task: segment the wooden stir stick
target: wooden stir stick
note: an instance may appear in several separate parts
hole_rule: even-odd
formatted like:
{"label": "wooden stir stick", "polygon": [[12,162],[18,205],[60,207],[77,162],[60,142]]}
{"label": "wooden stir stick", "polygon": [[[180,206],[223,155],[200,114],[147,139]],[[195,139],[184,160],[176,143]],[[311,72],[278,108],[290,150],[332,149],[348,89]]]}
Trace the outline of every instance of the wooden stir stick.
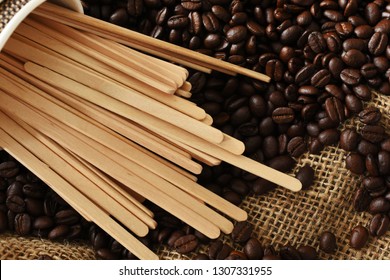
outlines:
{"label": "wooden stir stick", "polygon": [[83,15],[59,7],[49,3],[44,3],[35,12],[42,16],[55,14],[58,17],[64,18],[70,21],[82,23],[119,36],[125,37],[130,41],[134,41],[145,46],[154,47],[163,52],[169,51],[169,52],[181,57],[185,57],[186,59],[198,62],[204,62],[211,67],[226,69],[235,73],[242,74],[252,78],[267,82],[269,82],[270,78],[263,74],[232,64],[192,51],[178,46],[155,39],[121,27],[117,26]]}
{"label": "wooden stir stick", "polygon": [[[11,155],[44,181],[46,183],[68,203],[75,209],[79,209],[83,214],[93,220],[96,224],[140,259],[151,260],[157,260],[158,256],[154,253],[141,242],[133,236],[117,223],[102,210],[83,195],[65,180],[51,169],[51,168],[41,161],[25,148],[0,127],[0,146],[4,148]],[[48,148],[44,153],[51,153]]]}
{"label": "wooden stir stick", "polygon": [[90,72],[84,70],[72,64],[54,57],[20,41],[10,38],[4,48],[8,52],[18,55],[49,68],[98,91],[128,104],[138,109],[149,113],[152,115],[171,123],[212,143],[219,143],[223,141],[223,136],[222,132],[212,127],[206,125],[187,116],[148,97],[136,94],[132,89],[121,86]]}

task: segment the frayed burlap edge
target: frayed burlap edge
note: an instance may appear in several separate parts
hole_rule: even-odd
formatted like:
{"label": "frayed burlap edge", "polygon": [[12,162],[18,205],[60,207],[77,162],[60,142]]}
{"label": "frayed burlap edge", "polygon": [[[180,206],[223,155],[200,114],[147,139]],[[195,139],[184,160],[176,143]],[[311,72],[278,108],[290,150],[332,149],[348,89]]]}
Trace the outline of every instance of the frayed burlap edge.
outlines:
{"label": "frayed burlap edge", "polygon": [[[299,167],[309,163],[315,170],[316,178],[313,186],[308,190],[295,193],[279,188],[266,195],[246,197],[240,207],[248,212],[249,220],[255,227],[254,236],[258,238],[264,246],[272,244],[277,248],[289,244],[294,246],[305,245],[311,245],[319,251],[321,259],[351,260],[390,260],[390,230],[386,235],[379,238],[370,238],[369,243],[361,250],[355,250],[349,246],[350,231],[356,224],[368,225],[371,215],[367,213],[358,213],[353,209],[352,200],[354,193],[361,183],[361,177],[352,174],[345,167],[345,158],[348,153],[337,147],[328,147],[319,155],[304,154],[299,160],[292,174],[296,173]],[[49,256],[54,259],[92,259],[96,258],[94,251],[84,243],[56,243],[40,239],[16,237],[8,235],[0,237],[0,259],[35,259],[45,255]],[[337,237],[338,249],[334,254],[327,254],[319,250],[318,236],[325,230],[331,230]],[[390,105],[390,97],[374,94],[373,101],[368,104],[378,107],[383,113],[382,121],[387,130],[390,131],[390,117],[387,112]],[[182,255],[165,246],[161,246],[156,250],[161,259],[169,260],[174,259],[190,259],[197,253],[207,252],[207,246],[201,246],[198,251],[188,255]],[[221,240],[231,245],[236,249],[241,250],[240,246],[232,243],[228,236],[222,235]],[[343,125],[349,127],[359,127],[359,122],[353,119]]]}
{"label": "frayed burlap edge", "polygon": [[0,260],[27,260],[42,259],[65,260],[91,260],[96,259],[96,253],[91,247],[83,242],[57,242],[31,237],[21,237],[10,234],[4,234],[0,236]]}

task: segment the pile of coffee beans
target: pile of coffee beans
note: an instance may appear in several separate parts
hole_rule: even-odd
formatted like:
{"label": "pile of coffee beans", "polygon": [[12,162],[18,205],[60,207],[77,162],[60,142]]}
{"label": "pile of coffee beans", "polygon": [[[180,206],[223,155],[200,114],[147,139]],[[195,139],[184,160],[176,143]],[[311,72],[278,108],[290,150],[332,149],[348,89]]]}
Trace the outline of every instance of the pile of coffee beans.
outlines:
{"label": "pile of coffee beans", "polygon": [[[383,0],[368,1],[346,0],[333,1],[281,0],[277,1],[257,0],[238,1],[210,0],[202,1],[172,0],[130,0],[126,1],[104,0],[87,0],[85,4],[86,12],[93,16],[181,46],[267,74],[272,78],[271,85],[241,77],[233,78],[215,73],[209,76],[199,72],[191,72],[190,81],[194,85],[192,100],[207,111],[214,119],[214,126],[244,142],[246,155],[281,171],[289,173],[302,153],[319,154],[326,146],[338,144],[349,153],[346,160],[346,167],[354,173],[362,176],[363,185],[357,191],[354,201],[356,211],[369,211],[374,215],[368,231],[374,236],[384,235],[389,227],[389,208],[388,141],[385,129],[378,124],[381,113],[375,107],[365,108],[365,104],[371,100],[373,89],[384,95],[390,95],[389,71],[390,47],[388,43],[390,32],[390,4]],[[248,194],[260,195],[276,188],[274,184],[228,165],[223,164],[215,168],[205,167],[199,179],[202,184],[237,205]],[[312,166],[304,165],[296,175],[305,189],[309,188],[316,177]],[[340,124],[352,117],[358,117],[364,125],[358,132],[351,128],[340,132]],[[351,247],[355,247],[356,231],[351,232]]]}
{"label": "pile of coffee beans", "polygon": [[54,192],[50,188],[4,151],[0,152],[0,233],[8,231],[14,232],[21,236],[34,236],[53,240],[76,239],[84,237],[89,226],[89,224],[59,196]]}

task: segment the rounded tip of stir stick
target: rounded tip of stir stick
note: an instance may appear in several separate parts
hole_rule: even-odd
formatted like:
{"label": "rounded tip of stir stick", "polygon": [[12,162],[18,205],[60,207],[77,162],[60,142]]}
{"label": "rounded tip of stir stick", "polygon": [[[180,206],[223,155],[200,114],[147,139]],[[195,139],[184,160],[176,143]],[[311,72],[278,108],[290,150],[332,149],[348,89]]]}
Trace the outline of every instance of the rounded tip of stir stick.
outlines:
{"label": "rounded tip of stir stick", "polygon": [[297,192],[301,190],[302,188],[302,183],[297,179],[293,177],[291,177],[289,186],[286,186],[286,188],[294,192]]}

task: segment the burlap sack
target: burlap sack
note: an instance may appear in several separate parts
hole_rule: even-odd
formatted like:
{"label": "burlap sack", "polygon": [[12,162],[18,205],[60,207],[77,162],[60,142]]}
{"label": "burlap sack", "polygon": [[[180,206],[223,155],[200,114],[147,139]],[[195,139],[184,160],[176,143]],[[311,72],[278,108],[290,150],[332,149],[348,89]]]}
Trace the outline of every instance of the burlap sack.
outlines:
{"label": "burlap sack", "polygon": [[[351,201],[355,191],[361,185],[361,178],[350,173],[345,167],[345,157],[347,153],[337,147],[328,147],[319,155],[304,154],[298,161],[293,173],[302,165],[308,163],[316,170],[316,178],[313,186],[308,190],[295,193],[279,188],[266,195],[260,196],[248,196],[240,206],[249,213],[249,220],[255,227],[254,236],[259,238],[264,245],[273,245],[277,248],[287,244],[295,246],[302,245],[311,245],[318,249],[321,259],[349,259],[390,260],[390,230],[386,235],[379,238],[370,238],[369,243],[361,250],[352,249],[349,245],[350,230],[357,224],[368,225],[371,215],[367,213],[358,213],[353,209]],[[18,237],[10,235],[0,236],[0,259],[36,259],[48,256],[54,259],[96,259],[96,254],[88,244],[80,243],[58,243],[39,239]],[[320,251],[318,247],[318,240],[320,233],[326,230],[332,231],[337,236],[338,250],[333,254],[327,254]],[[387,112],[390,105],[390,97],[374,94],[373,100],[370,104],[377,106],[383,113],[382,121],[388,131],[390,131],[390,117]],[[161,259],[191,259],[195,253],[188,255],[182,255],[162,245],[156,250]],[[223,235],[220,239],[240,250],[237,244],[232,244],[228,236]],[[358,121],[350,120],[344,126],[359,126]],[[206,252],[207,246],[201,246],[198,252]]]}

